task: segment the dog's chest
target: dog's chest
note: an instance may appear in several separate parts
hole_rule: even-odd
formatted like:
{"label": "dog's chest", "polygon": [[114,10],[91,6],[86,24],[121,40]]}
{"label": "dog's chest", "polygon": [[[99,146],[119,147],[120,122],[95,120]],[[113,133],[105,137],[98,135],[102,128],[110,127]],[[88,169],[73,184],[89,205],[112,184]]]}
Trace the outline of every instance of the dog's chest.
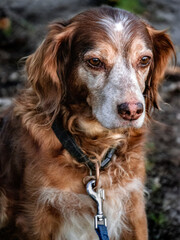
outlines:
{"label": "dog's chest", "polygon": [[[79,204],[79,208],[81,205],[81,210],[80,208],[78,209],[72,208],[72,212],[66,213],[68,212],[64,213],[64,222],[63,226],[61,226],[57,234],[56,239],[57,240],[65,240],[63,239],[70,240],[97,240],[99,239],[94,229],[94,217],[97,213],[97,209],[96,205],[93,200],[91,200],[89,196],[83,196],[82,202],[83,200],[84,202],[83,204],[80,199]],[[108,233],[112,240],[119,240],[119,237],[123,226],[123,222],[122,218],[124,214],[124,211],[122,201],[120,198],[116,198],[116,200],[105,200],[103,210],[104,210],[104,214],[107,218],[108,224]],[[88,205],[85,207],[85,203],[86,204]],[[85,208],[89,211],[84,210]]]}
{"label": "dog's chest", "polygon": [[[71,192],[50,188],[44,188],[41,194],[39,201],[46,203],[48,202],[51,206],[59,211],[62,219],[56,233],[54,233],[54,240],[97,240],[98,238],[94,229],[94,217],[97,212],[97,207],[95,203],[88,195],[82,194],[78,194]],[[142,184],[138,179],[134,179],[128,184],[124,187],[119,186],[115,188],[110,189],[105,192],[106,197],[104,203],[103,211],[105,216],[107,217],[108,227],[108,232],[110,239],[119,240],[122,230],[127,228],[125,223],[126,219],[126,205],[129,200],[130,202],[131,193],[135,191],[142,191]]]}

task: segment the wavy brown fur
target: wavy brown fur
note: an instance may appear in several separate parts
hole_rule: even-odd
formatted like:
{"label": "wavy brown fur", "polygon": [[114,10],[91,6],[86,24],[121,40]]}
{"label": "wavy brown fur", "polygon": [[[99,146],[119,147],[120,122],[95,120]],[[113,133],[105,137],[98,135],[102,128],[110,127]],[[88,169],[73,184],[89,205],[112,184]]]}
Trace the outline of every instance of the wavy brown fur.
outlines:
{"label": "wavy brown fur", "polygon": [[[77,16],[67,22],[57,22],[51,25],[47,36],[36,52],[27,58],[26,67],[28,82],[27,87],[16,99],[11,109],[4,116],[1,132],[0,145],[0,187],[1,191],[0,198],[0,227],[13,220],[18,228],[26,235],[25,239],[44,240],[64,239],[64,229],[67,223],[65,219],[66,209],[72,208],[73,217],[84,216],[87,222],[89,217],[92,224],[92,217],[95,213],[94,203],[87,197],[83,180],[89,176],[89,171],[85,165],[79,163],[64,149],[52,131],[51,126],[54,119],[59,115],[63,121],[64,127],[70,131],[83,151],[92,159],[100,161],[107,150],[111,147],[117,147],[116,153],[108,167],[101,174],[100,183],[107,192],[107,207],[113,211],[114,207],[122,207],[118,214],[120,219],[113,234],[110,218],[109,232],[111,240],[126,239],[147,240],[147,229],[144,209],[143,190],[141,186],[145,181],[144,158],[144,143],[148,125],[148,118],[153,108],[158,106],[158,87],[164,73],[168,60],[174,52],[173,45],[166,33],[162,31],[157,31],[136,17],[127,12],[110,8],[101,8],[88,11]],[[126,47],[132,44],[135,33],[134,29],[139,30],[146,42],[153,52],[153,59],[146,82],[144,93],[146,104],[146,116],[143,126],[138,129],[132,127],[126,128],[109,129],[102,126],[92,113],[92,109],[88,102],[88,98],[91,93],[85,84],[79,79],[77,68],[82,63],[85,50],[93,49],[95,42],[107,42],[115,47],[105,31],[97,23],[102,19],[111,19],[116,20],[120,16],[126,16],[132,22],[127,30],[130,39]],[[68,206],[68,200],[63,203],[59,196],[63,193],[72,193],[72,197],[76,195],[72,206]],[[86,200],[90,205],[83,205],[81,198]],[[93,239],[93,230],[89,234],[89,239]],[[76,239],[76,230],[70,225]],[[55,194],[49,195],[52,190]]]}

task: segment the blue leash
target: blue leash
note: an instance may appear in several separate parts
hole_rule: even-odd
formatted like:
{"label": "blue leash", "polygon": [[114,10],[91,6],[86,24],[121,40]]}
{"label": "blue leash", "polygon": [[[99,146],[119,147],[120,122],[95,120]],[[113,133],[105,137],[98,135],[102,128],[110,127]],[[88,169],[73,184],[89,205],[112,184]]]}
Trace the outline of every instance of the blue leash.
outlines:
{"label": "blue leash", "polygon": [[98,227],[99,228],[95,229],[97,234],[98,235],[100,240],[109,240],[107,229],[108,228],[104,225],[98,225]]}
{"label": "blue leash", "polygon": [[93,189],[95,185],[95,180],[91,180],[87,183],[86,188],[87,192],[92,199],[96,202],[97,206],[97,214],[94,219],[95,230],[98,236],[99,236],[99,240],[109,240],[107,229],[107,220],[105,216],[103,214],[103,208],[104,194],[104,190],[101,188],[97,190],[97,192],[96,193]]}

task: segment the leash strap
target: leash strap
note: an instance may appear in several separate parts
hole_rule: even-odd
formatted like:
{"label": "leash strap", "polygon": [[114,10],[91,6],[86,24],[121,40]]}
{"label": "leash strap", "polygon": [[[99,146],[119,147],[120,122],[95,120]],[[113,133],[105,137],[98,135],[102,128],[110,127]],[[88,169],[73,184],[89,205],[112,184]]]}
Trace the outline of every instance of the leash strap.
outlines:
{"label": "leash strap", "polygon": [[97,234],[99,238],[99,240],[109,240],[107,229],[108,228],[104,225],[98,225],[98,227],[99,228],[95,229]]}

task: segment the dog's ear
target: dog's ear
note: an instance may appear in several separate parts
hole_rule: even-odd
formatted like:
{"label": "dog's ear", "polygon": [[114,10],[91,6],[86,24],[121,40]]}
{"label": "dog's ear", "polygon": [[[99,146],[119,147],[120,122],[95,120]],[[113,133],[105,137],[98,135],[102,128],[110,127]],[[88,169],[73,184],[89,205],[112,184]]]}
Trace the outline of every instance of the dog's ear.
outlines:
{"label": "dog's ear", "polygon": [[172,58],[173,54],[175,58],[175,51],[172,42],[169,37],[166,33],[165,31],[160,31],[156,30],[150,26],[148,24],[146,27],[148,31],[151,38],[153,50],[153,61],[146,84],[145,94],[146,98],[147,113],[150,114],[150,112],[153,107],[159,109],[159,105],[158,102],[159,98],[158,89],[159,85],[163,79],[166,68],[169,61]]}
{"label": "dog's ear", "polygon": [[26,61],[26,68],[29,82],[35,93],[38,98],[37,108],[45,111],[48,115],[57,112],[59,107],[65,91],[64,81],[66,65],[68,61],[70,53],[71,37],[74,28],[68,24],[56,22],[50,26],[49,31],[47,36],[35,53],[29,56]]}

